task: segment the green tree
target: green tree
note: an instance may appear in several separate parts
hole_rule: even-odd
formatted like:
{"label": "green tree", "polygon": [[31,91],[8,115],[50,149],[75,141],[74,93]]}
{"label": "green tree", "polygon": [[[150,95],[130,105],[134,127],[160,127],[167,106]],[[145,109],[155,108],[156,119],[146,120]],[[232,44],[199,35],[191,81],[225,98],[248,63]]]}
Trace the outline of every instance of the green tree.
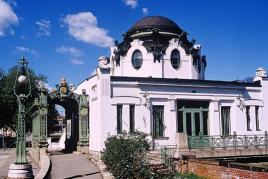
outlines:
{"label": "green tree", "polygon": [[[2,70],[0,70],[0,128],[10,128],[14,130],[16,126],[18,108],[17,99],[14,93],[14,85],[16,78],[18,67],[19,66],[15,66],[10,69],[9,70],[7,74]],[[32,122],[31,118],[30,109],[34,101],[34,98],[38,96],[39,92],[39,91],[36,84],[39,81],[47,82],[47,78],[43,75],[36,75],[34,71],[31,69],[29,69],[29,73],[30,83],[32,91],[31,94],[27,100],[25,107],[26,107],[26,131],[27,131],[31,130],[31,126]]]}
{"label": "green tree", "polygon": [[47,124],[48,134],[55,132],[55,128],[53,127],[54,125],[59,123],[57,119],[58,115],[59,117],[59,112],[57,110],[55,106],[55,104],[49,104],[48,109]]}

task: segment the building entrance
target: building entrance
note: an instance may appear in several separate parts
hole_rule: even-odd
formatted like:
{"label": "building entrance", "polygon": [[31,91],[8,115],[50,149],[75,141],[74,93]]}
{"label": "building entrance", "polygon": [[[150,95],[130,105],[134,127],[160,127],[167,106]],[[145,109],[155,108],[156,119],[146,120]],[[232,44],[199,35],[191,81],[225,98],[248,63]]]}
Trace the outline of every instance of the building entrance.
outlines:
{"label": "building entrance", "polygon": [[178,101],[177,106],[178,106],[177,117],[177,132],[181,133],[185,133],[189,136],[206,135],[208,135],[208,102],[204,101]]}
{"label": "building entrance", "polygon": [[81,95],[75,94],[67,83],[65,79],[62,79],[60,83],[56,87],[57,89],[52,91],[48,93],[46,89],[42,87],[40,89],[40,93],[39,98],[35,98],[35,103],[32,108],[33,130],[33,147],[48,147],[48,136],[47,121],[49,120],[48,113],[50,107],[56,104],[62,106],[65,110],[65,137],[65,149],[69,152],[82,149],[81,150],[85,151],[84,148],[88,148],[88,133],[89,135],[88,126],[88,120],[89,110],[88,106],[87,97],[84,90]]}

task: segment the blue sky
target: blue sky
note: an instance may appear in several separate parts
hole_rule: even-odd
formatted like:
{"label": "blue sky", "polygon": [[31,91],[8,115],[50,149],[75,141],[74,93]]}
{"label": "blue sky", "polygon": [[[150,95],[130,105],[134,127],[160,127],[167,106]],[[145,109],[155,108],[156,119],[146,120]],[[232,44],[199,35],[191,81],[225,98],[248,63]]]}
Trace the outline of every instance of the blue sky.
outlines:
{"label": "blue sky", "polygon": [[109,47],[113,40],[122,40],[122,34],[130,28],[132,24],[144,16],[157,15],[165,16],[173,20],[183,29],[189,33],[189,38],[195,38],[202,46],[202,53],[207,56],[208,64],[206,72],[206,79],[223,80],[233,80],[242,79],[254,75],[257,68],[262,66],[268,70],[268,1],[264,0],[185,0],[110,0],[103,1],[95,0],[49,0],[43,1],[29,0],[25,1],[7,0],[0,0],[0,68],[6,70],[15,65],[23,53],[29,61],[31,66],[37,73],[46,74],[50,86],[54,86],[59,81],[61,77],[65,77],[69,83],[77,84],[89,76],[96,66],[98,57],[102,55],[109,55]]}

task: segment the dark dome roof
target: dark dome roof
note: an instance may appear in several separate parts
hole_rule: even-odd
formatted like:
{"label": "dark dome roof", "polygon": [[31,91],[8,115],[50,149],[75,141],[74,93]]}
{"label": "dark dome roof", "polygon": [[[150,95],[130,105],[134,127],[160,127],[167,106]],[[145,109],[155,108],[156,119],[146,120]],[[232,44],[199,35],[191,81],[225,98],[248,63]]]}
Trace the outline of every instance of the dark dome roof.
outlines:
{"label": "dark dome roof", "polygon": [[159,31],[172,32],[178,34],[182,33],[182,29],[173,21],[165,17],[159,16],[147,16],[137,21],[127,32],[129,34],[134,34],[138,31],[139,32],[149,31],[156,28],[157,29],[161,30]]}

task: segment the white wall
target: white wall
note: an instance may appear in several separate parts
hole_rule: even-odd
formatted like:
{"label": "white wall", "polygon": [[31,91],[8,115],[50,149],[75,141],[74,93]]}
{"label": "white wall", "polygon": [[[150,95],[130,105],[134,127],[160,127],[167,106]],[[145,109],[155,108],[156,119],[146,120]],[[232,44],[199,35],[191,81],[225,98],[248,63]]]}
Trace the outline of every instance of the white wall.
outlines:
{"label": "white wall", "polygon": [[74,93],[78,94],[82,94],[82,90],[84,90],[85,88],[87,96],[90,92],[90,87],[89,89],[90,84],[89,79],[85,79],[87,80],[82,81],[77,87],[74,91]]}
{"label": "white wall", "polygon": [[[127,82],[113,82],[112,84],[113,104],[116,104],[118,98],[118,103],[127,105],[131,104],[134,96],[138,98],[143,102],[145,101],[143,95],[148,92],[151,105],[165,105],[164,117],[166,129],[165,132],[165,139],[157,140],[156,141],[158,145],[175,145],[175,137],[177,122],[177,114],[171,104],[177,104],[175,103],[171,103],[172,100],[203,100],[210,101],[209,110],[209,135],[221,135],[221,116],[220,112],[222,106],[231,106],[231,127],[230,130],[232,135],[235,130],[238,135],[253,134],[262,134],[264,131],[256,131],[254,126],[255,124],[255,117],[254,111],[251,111],[252,123],[251,121],[252,131],[247,131],[246,126],[246,118],[245,109],[241,110],[238,105],[239,104],[238,99],[239,95],[243,94],[243,90],[246,90],[245,88],[229,87],[224,86],[220,87],[210,86],[194,86],[190,87],[180,86],[171,86],[167,85],[161,86],[154,84],[148,84],[138,85],[133,82],[125,83]],[[146,121],[146,126],[150,126],[152,118],[151,115],[150,110],[143,105],[136,106],[135,123],[140,130],[150,133],[150,129],[144,125],[144,121]],[[260,88],[247,89],[248,94],[256,97],[256,93],[260,93]],[[127,106],[123,112],[127,114],[122,116],[128,121],[128,111]],[[123,94],[125,103],[122,103],[122,99],[119,100],[119,96]],[[198,93],[191,93],[194,89]],[[254,105],[251,101],[250,105]],[[261,116],[261,109],[260,114]]]}
{"label": "white wall", "polygon": [[260,104],[260,106],[261,106],[259,110],[260,110],[260,118],[259,123],[260,121],[260,127],[261,133],[264,133],[264,131],[268,131],[268,119],[267,121],[268,117],[268,78],[263,78],[261,82],[262,87],[261,98],[260,98],[263,105]]}

